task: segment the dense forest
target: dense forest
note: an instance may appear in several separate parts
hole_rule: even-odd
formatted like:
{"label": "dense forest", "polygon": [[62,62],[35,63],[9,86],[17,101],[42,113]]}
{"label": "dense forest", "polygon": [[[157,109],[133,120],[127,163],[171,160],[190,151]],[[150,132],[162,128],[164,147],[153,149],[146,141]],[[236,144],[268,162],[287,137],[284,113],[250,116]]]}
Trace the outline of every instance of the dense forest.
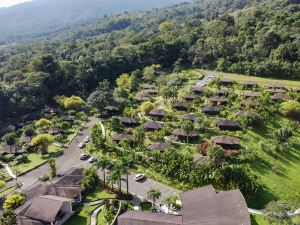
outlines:
{"label": "dense forest", "polygon": [[24,115],[51,103],[55,95],[78,95],[86,99],[97,86],[100,81],[107,79],[113,83],[118,76],[125,72],[142,71],[144,67],[154,64],[160,64],[164,70],[177,70],[194,67],[251,75],[274,77],[290,79],[300,79],[300,2],[296,0],[278,0],[274,1],[256,0],[216,0],[185,3],[165,8],[150,11],[134,13],[127,13],[105,18],[99,22],[63,32],[32,43],[17,43],[0,46],[0,75],[2,79],[0,93],[0,116],[1,120],[8,117]]}

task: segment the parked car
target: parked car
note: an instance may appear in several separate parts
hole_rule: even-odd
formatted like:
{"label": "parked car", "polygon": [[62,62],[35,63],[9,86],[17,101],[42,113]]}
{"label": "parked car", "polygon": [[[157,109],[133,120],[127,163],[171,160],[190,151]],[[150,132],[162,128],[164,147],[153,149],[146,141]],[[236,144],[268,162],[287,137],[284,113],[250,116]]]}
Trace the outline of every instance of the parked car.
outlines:
{"label": "parked car", "polygon": [[91,137],[87,136],[84,138],[84,141],[85,143],[89,142],[90,138]]}
{"label": "parked car", "polygon": [[92,164],[97,162],[98,160],[96,159],[98,158],[92,157],[87,161]]}
{"label": "parked car", "polygon": [[87,154],[81,154],[80,156],[80,160],[86,160],[90,158],[91,157]]}
{"label": "parked car", "polygon": [[139,181],[143,180],[147,177],[143,174],[141,173],[139,173],[134,176],[134,180],[138,182]]}
{"label": "parked car", "polygon": [[78,147],[81,149],[84,148],[85,144],[86,143],[81,142],[83,143],[79,143]]}

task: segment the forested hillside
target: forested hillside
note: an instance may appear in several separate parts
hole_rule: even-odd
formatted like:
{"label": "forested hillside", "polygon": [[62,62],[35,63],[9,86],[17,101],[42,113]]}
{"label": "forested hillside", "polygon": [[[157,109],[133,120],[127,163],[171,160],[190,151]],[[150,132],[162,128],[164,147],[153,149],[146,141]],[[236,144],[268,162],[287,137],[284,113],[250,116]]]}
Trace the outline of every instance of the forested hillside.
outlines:
{"label": "forested hillside", "polygon": [[34,0],[24,4],[17,5],[13,7],[0,9],[0,42],[9,42],[23,40],[30,40],[41,37],[44,37],[51,34],[55,34],[60,31],[98,20],[103,16],[112,15],[118,13],[149,9],[166,6],[172,4],[184,2],[186,0],[166,0],[162,1],[158,0]]}
{"label": "forested hillside", "polygon": [[187,3],[166,8],[131,14],[126,13],[116,16],[106,18],[101,22],[88,25],[53,36],[49,36],[48,39],[33,43],[2,46],[0,54],[1,72],[3,80],[0,92],[0,118],[25,114],[33,111],[52,101],[55,95],[78,95],[86,99],[96,87],[98,83],[104,79],[108,79],[113,83],[116,77],[125,72],[141,70],[146,66],[153,64],[160,64],[164,70],[170,70],[194,67],[252,75],[274,77],[289,79],[300,79],[300,7],[298,1],[290,1],[280,0],[272,1],[230,0],[226,1],[214,0],[216,1]]}

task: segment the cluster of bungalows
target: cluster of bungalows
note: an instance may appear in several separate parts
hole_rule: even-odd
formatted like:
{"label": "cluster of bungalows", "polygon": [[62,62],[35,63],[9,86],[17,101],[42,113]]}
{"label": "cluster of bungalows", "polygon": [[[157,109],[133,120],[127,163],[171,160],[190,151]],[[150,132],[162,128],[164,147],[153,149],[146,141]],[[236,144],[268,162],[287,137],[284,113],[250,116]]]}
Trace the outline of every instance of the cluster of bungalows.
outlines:
{"label": "cluster of bungalows", "polygon": [[[5,144],[1,146],[0,147],[0,154],[4,155],[9,154],[17,156],[24,153],[23,148],[24,147],[28,147],[28,146],[31,142],[33,136],[30,136],[22,135],[19,140],[18,144],[11,145]],[[54,116],[56,116],[60,113],[58,109],[47,106],[42,110],[44,117],[50,119]],[[58,135],[64,133],[64,129],[63,129],[59,127],[52,126],[47,129],[44,129],[40,132],[55,135],[53,136]],[[74,118],[67,115],[60,115],[62,116],[58,117],[59,121],[62,122],[67,122],[71,124],[74,124],[75,120]],[[35,117],[33,118],[29,118],[30,120],[26,122],[31,124],[38,120],[39,117]],[[14,128],[17,132],[20,128],[21,130],[25,124],[20,124],[20,126],[14,126]]]}
{"label": "cluster of bungalows", "polygon": [[[220,79],[218,82],[218,89],[214,90],[206,86],[191,86],[188,94],[184,94],[181,98],[173,99],[170,106],[181,115],[181,119],[187,121],[196,122],[200,118],[195,114],[189,113],[191,105],[194,104],[199,97],[204,96],[207,92],[211,92],[214,94],[206,100],[209,103],[202,107],[201,111],[208,116],[212,117],[220,115],[222,111],[229,104],[231,94],[237,94],[245,98],[240,103],[240,109],[235,113],[236,119],[216,119],[213,124],[221,131],[237,131],[241,129],[241,123],[239,122],[239,118],[244,117],[258,115],[256,112],[247,108],[248,105],[257,103],[262,94],[259,90],[257,83],[250,81],[245,81],[238,84],[243,86],[243,91],[236,91],[231,87],[238,83],[230,79]],[[156,108],[147,113],[150,119],[142,124],[140,118],[123,117],[119,117],[120,122],[127,128],[133,128],[141,125],[146,132],[155,132],[164,128],[164,118],[169,115],[167,109]],[[237,151],[240,147],[240,140],[236,137],[220,135],[211,137],[211,142],[221,146],[226,152],[231,151]],[[288,90],[285,86],[277,84],[271,84],[266,86],[267,91],[271,94],[271,99],[274,101],[284,101],[292,99],[288,94]],[[188,134],[183,130],[179,128],[175,128],[172,132],[171,140],[174,140],[182,142],[194,142],[198,140],[200,134],[196,129]],[[154,97],[158,96],[159,92],[156,88],[156,86],[151,84],[145,84],[142,90],[135,95],[135,100],[138,102],[152,101]],[[134,142],[133,135],[129,132],[112,135],[112,140],[116,142],[126,141],[130,142]],[[157,142],[148,146],[148,150],[157,150],[163,152],[172,147],[171,145]],[[119,109],[113,106],[106,107],[106,111],[109,116],[117,115],[121,112]],[[300,94],[300,87],[293,90]]]}
{"label": "cluster of bungalows", "polygon": [[72,168],[72,169],[61,175],[61,177],[51,182],[39,182],[30,187],[23,191],[23,194],[28,198],[25,204],[16,210],[17,218],[17,225],[43,225],[47,224],[52,225],[61,225],[71,217],[74,213],[73,209],[73,205],[80,203],[82,199],[82,194],[83,190],[81,184],[84,174],[83,168]]}

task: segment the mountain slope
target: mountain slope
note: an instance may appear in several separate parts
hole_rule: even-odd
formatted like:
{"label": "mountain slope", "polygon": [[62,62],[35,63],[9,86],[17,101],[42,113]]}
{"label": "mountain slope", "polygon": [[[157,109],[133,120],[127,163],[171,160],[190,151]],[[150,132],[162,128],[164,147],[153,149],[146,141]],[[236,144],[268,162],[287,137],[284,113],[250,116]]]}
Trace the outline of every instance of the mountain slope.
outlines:
{"label": "mountain slope", "polygon": [[0,9],[0,42],[16,40],[21,39],[25,40],[31,38],[43,36],[80,24],[92,21],[106,15],[114,14],[126,11],[130,12],[132,11],[150,9],[154,7],[161,7],[175,3],[183,2],[184,0],[115,0],[36,0],[31,2],[14,6],[14,7]]}

